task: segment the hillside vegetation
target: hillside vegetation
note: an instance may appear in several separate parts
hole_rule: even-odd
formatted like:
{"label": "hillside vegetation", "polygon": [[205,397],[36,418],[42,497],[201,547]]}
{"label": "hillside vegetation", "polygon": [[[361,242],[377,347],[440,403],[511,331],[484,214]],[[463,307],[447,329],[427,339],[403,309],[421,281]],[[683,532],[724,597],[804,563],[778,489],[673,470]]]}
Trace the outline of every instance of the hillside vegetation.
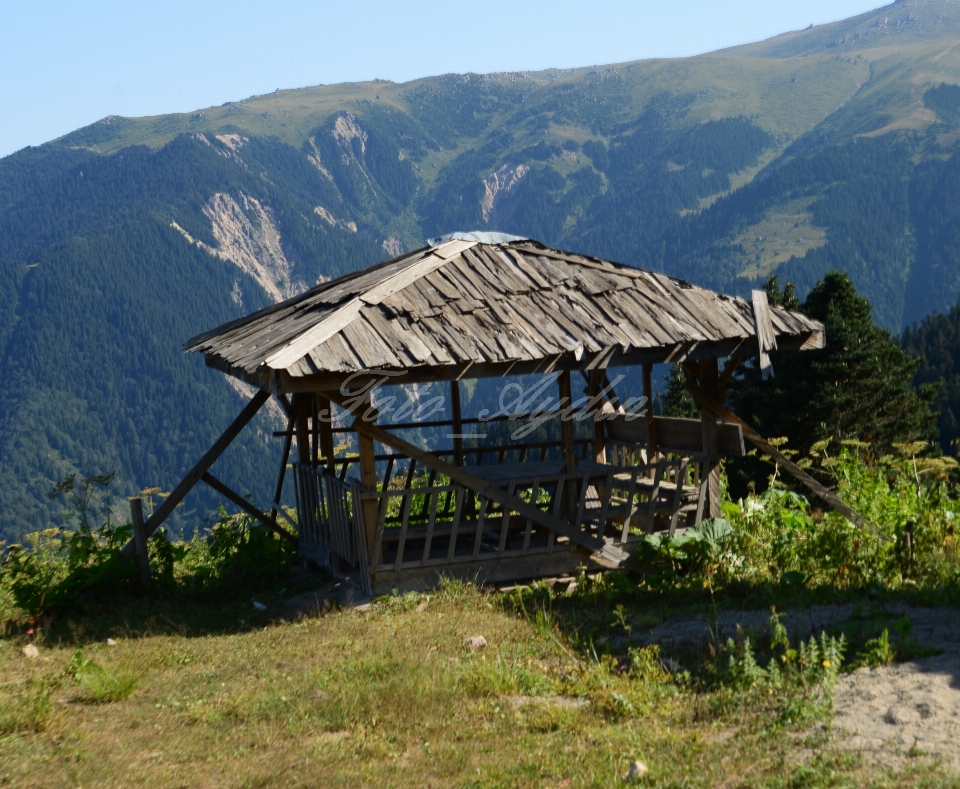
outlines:
{"label": "hillside vegetation", "polygon": [[[151,587],[141,588],[135,564],[118,561],[131,526],[77,516],[76,531],[43,531],[9,553],[0,573],[0,783],[21,787],[118,785],[235,786],[342,786],[596,787],[617,785],[636,759],[649,769],[641,785],[699,787],[943,787],[960,785],[949,760],[923,753],[926,743],[887,748],[884,763],[856,750],[830,725],[833,690],[845,671],[933,654],[913,637],[910,618],[896,612],[896,603],[939,605],[944,619],[956,605],[960,563],[954,523],[960,500],[945,476],[953,464],[919,457],[922,442],[878,458],[863,444],[819,442],[805,462],[886,535],[849,528],[838,514],[818,512],[802,497],[776,486],[758,496],[723,503],[724,516],[677,536],[647,537],[632,574],[586,575],[523,586],[504,593],[447,581],[428,594],[389,595],[357,607],[353,592],[302,570],[285,542],[245,518],[222,513],[210,532],[187,542],[150,539]],[[847,602],[848,618],[811,634],[789,632],[785,612]],[[698,643],[669,637],[651,645],[650,629],[691,612],[711,634]],[[721,616],[756,611],[764,627],[721,636]],[[89,512],[101,511],[96,494]]]}
{"label": "hillside vegetation", "polygon": [[[960,4],[955,0],[905,0],[858,17],[699,57],[527,73],[447,75],[398,84],[386,81],[286,90],[195,112],[140,119],[110,117],[41,147],[26,149],[0,160],[0,412],[0,534],[10,537],[51,521],[57,512],[44,493],[63,477],[118,471],[125,494],[150,485],[169,489],[240,408],[241,398],[219,375],[180,355],[179,344],[199,331],[452,230],[496,229],[662,271],[720,290],[744,293],[772,271],[798,285],[801,297],[832,267],[848,272],[884,327],[895,332],[935,311],[948,312],[960,295],[960,158]],[[266,503],[279,447],[268,436],[274,426],[269,415],[219,462],[217,475]],[[191,497],[181,521],[189,524],[213,509],[215,498]]]}

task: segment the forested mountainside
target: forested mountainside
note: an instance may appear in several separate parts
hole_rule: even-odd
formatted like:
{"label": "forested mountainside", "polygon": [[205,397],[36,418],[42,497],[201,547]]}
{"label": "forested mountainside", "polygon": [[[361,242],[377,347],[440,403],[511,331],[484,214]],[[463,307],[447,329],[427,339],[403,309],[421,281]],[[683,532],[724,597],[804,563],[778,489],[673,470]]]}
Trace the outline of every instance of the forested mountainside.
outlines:
{"label": "forested mountainside", "polygon": [[[361,267],[452,230],[495,229],[665,272],[717,289],[744,293],[773,270],[804,292],[832,267],[849,272],[881,324],[895,332],[933,312],[950,310],[960,293],[960,4],[957,0],[902,0],[875,12],[705,56],[532,73],[448,75],[400,84],[385,81],[285,90],[190,113],[138,119],[110,117],[45,145],[0,159],[0,539],[45,526],[56,513],[44,493],[63,476],[118,471],[124,493],[155,485],[169,489],[239,410],[242,394],[179,348],[188,337],[333,276]],[[279,448],[269,413],[217,464],[218,475],[267,503]],[[193,523],[217,499],[192,498],[180,520]]]}

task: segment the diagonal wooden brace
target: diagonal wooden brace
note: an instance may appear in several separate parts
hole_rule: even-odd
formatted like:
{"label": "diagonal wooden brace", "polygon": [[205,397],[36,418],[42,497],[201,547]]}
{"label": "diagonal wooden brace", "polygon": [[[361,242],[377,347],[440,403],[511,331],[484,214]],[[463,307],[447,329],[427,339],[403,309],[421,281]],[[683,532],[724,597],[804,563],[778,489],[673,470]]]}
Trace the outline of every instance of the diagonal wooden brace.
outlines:
{"label": "diagonal wooden brace", "polygon": [[575,529],[567,522],[555,517],[491,484],[463,468],[449,463],[358,417],[352,424],[352,428],[444,475],[479,494],[502,505],[507,510],[517,512],[535,523],[542,525],[560,535],[568,537],[571,541],[610,562],[621,564],[627,557],[626,553],[600,539]]}
{"label": "diagonal wooden brace", "polygon": [[[156,530],[197,483],[246,425],[256,414],[271,396],[268,391],[259,390],[237,417],[201,459],[157,509],[144,525],[144,531],[147,538]],[[135,545],[132,538],[121,550],[121,557],[125,560],[131,559],[135,554]]]}
{"label": "diagonal wooden brace", "polygon": [[202,474],[202,480],[249,515],[260,521],[281,537],[297,547],[299,542],[295,536],[278,525],[275,519],[267,515],[259,510],[221,481],[208,472]]}
{"label": "diagonal wooden brace", "polygon": [[775,461],[822,500],[859,528],[867,528],[885,540],[892,541],[890,537],[868,521],[823,485],[800,468],[781,453],[734,413],[706,393],[700,386],[693,371],[684,364],[684,370],[686,377],[686,387],[698,405],[722,417],[728,422],[740,424],[744,437],[752,443],[762,452]]}

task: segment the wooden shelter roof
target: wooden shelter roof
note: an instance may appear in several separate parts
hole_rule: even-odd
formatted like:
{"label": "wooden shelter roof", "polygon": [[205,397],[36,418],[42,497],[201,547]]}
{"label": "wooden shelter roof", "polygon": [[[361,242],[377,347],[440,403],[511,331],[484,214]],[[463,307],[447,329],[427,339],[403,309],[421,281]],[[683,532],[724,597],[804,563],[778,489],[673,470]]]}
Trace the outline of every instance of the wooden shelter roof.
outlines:
{"label": "wooden shelter roof", "polygon": [[[587,256],[560,251],[526,239],[483,244],[466,236],[405,254],[359,272],[317,286],[304,293],[193,338],[183,346],[186,352],[203,352],[207,364],[256,385],[278,391],[334,390],[347,376],[366,370],[403,370],[407,381],[473,377],[562,369],[591,369],[616,364],[649,363],[756,354],[759,350],[753,305],[742,298],[718,294],[671,277]],[[777,348],[799,350],[824,346],[823,325],[803,315],[773,306],[768,310]]]}

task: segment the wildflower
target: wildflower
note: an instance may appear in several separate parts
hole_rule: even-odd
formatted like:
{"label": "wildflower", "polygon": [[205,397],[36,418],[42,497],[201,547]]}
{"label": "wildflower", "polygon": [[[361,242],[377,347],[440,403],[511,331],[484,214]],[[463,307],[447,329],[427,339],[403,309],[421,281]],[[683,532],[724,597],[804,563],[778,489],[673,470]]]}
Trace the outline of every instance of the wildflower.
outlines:
{"label": "wildflower", "polygon": [[830,663],[828,660],[824,660],[822,665],[823,665],[824,668],[828,668],[830,667]]}

